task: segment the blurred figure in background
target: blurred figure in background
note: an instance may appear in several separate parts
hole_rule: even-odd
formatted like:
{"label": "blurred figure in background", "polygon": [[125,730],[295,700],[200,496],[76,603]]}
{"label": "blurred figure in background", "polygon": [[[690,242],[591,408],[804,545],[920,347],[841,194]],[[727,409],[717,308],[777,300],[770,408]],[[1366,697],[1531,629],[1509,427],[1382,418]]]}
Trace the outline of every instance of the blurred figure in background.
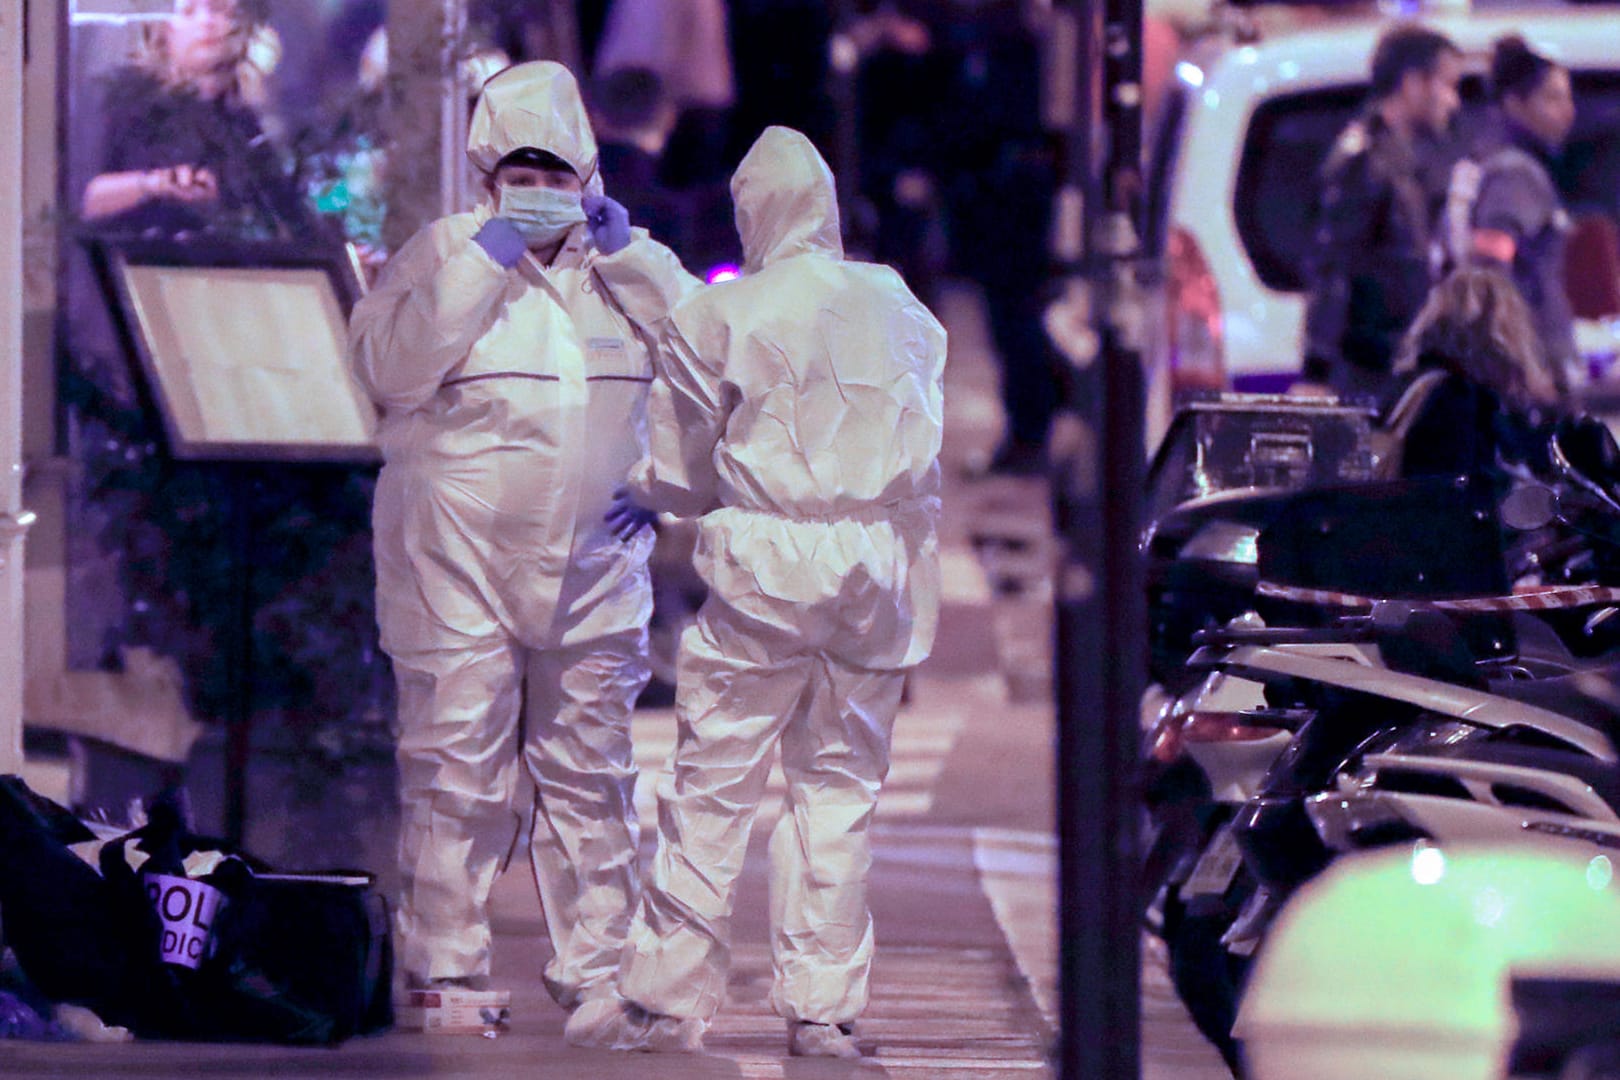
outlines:
{"label": "blurred figure in background", "polygon": [[1036,18],[1016,0],[992,0],[934,28],[948,66],[936,124],[937,167],[946,199],[953,271],[981,286],[999,369],[1005,428],[1001,442],[980,470],[1011,475],[1038,475],[1045,467],[1047,438],[1062,396],[1056,356],[1042,324],[1050,271],[1048,252],[1051,206],[1057,185],[1058,160],[1053,135],[1043,128],[1041,101],[1041,46]]}
{"label": "blurred figure in background", "polygon": [[1415,396],[1403,404],[1415,413],[1407,418],[1401,471],[1403,475],[1492,475],[1503,463],[1535,463],[1545,456],[1545,435],[1537,439],[1536,428],[1559,403],[1560,393],[1548,372],[1532,316],[1512,282],[1498,269],[1475,267],[1456,270],[1433,289],[1404,340],[1396,369]]}
{"label": "blurred figure in background", "polygon": [[1304,332],[1304,374],[1307,381],[1326,384],[1339,393],[1381,396],[1389,389],[1391,370],[1400,341],[1436,277],[1435,245],[1439,192],[1430,192],[1424,160],[1458,111],[1462,56],[1456,45],[1440,33],[1414,24],[1397,24],[1380,38],[1371,61],[1369,106],[1339,135],[1323,167],[1313,246],[1307,267],[1308,290]]}
{"label": "blurred figure in background", "polygon": [[1569,70],[1530,49],[1521,36],[1502,37],[1495,45],[1491,67],[1491,85],[1503,122],[1502,145],[1481,158],[1469,222],[1470,259],[1497,266],[1508,272],[1529,307],[1548,367],[1559,388],[1565,391],[1578,375],[1573,313],[1565,285],[1565,257],[1570,221],[1552,173],[1556,158],[1576,121]]}
{"label": "blurred figure in background", "polygon": [[829,88],[829,42],[835,26],[833,6],[824,0],[728,0],[736,97],[723,177],[729,178],[733,166],[767,126],[784,125],[803,132],[817,147],[830,154],[837,118]]}
{"label": "blurred figure in background", "polygon": [[662,155],[676,120],[677,112],[655,70],[639,67],[623,67],[595,77],[588,86],[587,101],[598,142],[600,170],[604,180],[635,221],[679,254],[684,252],[685,217],[676,194],[662,183],[659,172]]}
{"label": "blurred figure in background", "polygon": [[624,67],[597,76],[590,84],[589,103],[599,142],[601,174],[616,198],[626,206],[635,221],[676,252],[686,266],[701,276],[718,264],[735,264],[742,258],[731,222],[729,194],[722,182],[695,183],[679,190],[672,187],[663,179],[662,159],[677,121],[677,111],[657,73],[648,68]]}
{"label": "blurred figure in background", "polygon": [[628,67],[654,71],[677,113],[662,165],[664,182],[677,189],[725,179],[728,166],[726,156],[731,110],[736,101],[728,27],[727,5],[721,0],[612,0],[591,69],[600,78]]}
{"label": "blurred figure in background", "polygon": [[206,228],[249,236],[302,236],[314,233],[317,219],[289,179],[258,112],[266,99],[264,78],[275,62],[278,45],[261,31],[266,12],[263,0],[176,0],[172,17],[144,25],[136,60],[112,74],[101,113],[104,125],[96,173],[83,189],[81,217],[101,232],[174,234]]}
{"label": "blurred figure in background", "polygon": [[[946,65],[927,22],[885,0],[847,23],[839,37],[853,46],[860,63],[854,73],[858,192],[853,206],[845,207],[847,239],[870,251],[872,260],[895,266],[921,301],[933,307],[950,258],[942,191],[935,171],[935,143],[941,118],[935,113],[945,88]],[[840,170],[853,167],[852,163],[839,162]]]}

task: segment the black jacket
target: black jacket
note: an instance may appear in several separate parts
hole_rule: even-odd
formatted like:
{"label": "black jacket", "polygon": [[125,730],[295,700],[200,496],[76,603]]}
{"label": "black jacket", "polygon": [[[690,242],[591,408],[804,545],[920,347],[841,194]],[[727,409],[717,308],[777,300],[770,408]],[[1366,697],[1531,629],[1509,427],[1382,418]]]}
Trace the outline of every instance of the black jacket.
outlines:
{"label": "black jacket", "polygon": [[1386,126],[1371,110],[1349,124],[1336,141],[1323,168],[1307,275],[1308,287],[1305,333],[1306,373],[1311,377],[1324,380],[1336,365],[1347,363],[1378,374],[1390,371],[1399,342],[1434,282],[1435,266],[1431,245],[1435,196],[1427,186],[1419,149]]}

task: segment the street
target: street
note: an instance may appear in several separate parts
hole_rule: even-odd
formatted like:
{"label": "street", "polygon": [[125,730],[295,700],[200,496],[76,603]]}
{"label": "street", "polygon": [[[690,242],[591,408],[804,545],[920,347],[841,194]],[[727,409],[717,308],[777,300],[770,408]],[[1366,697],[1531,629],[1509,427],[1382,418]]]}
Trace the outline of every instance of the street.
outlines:
{"label": "street", "polygon": [[[708,1037],[706,1056],[658,1058],[571,1049],[561,1039],[564,1014],[545,995],[537,975],[548,951],[532,882],[518,861],[497,883],[492,905],[497,983],[513,992],[512,1027],[498,1038],[393,1032],[330,1049],[178,1044],[82,1045],[0,1044],[0,1070],[8,1076],[277,1076],[640,1077],[654,1070],[668,1078],[873,1076],[986,1078],[1051,1076],[1050,1056],[1057,1029],[1050,593],[1044,485],[1037,479],[963,479],[964,465],[995,442],[997,426],[994,373],[973,292],[953,288],[940,306],[953,340],[947,382],[943,551],[947,592],[935,654],[913,677],[896,728],[892,769],[873,829],[875,856],[870,893],[878,934],[872,1001],[857,1030],[867,1057],[859,1062],[787,1059],[783,1023],[769,1011],[764,847],[782,785],[778,772],[760,817],[737,905],[730,996]],[[249,847],[274,862],[308,855],[310,836],[320,836],[388,881],[393,813],[388,778],[347,777],[314,799],[290,776],[266,766],[253,774]],[[1229,1075],[1181,1011],[1150,942],[1145,943],[1143,1076],[1152,1080],[1215,1080]],[[652,794],[675,737],[671,709],[642,709],[635,722],[644,859],[654,836]],[[368,825],[358,825],[352,815],[361,803],[373,808]]]}

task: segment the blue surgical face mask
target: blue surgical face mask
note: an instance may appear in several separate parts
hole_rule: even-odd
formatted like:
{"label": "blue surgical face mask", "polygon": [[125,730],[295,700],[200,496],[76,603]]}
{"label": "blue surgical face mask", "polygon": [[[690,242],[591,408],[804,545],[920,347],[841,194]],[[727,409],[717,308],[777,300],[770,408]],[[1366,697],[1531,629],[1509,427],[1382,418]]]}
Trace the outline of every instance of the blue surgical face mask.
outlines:
{"label": "blue surgical face mask", "polygon": [[512,221],[530,247],[541,247],[558,242],[575,226],[586,221],[579,194],[542,187],[518,187],[502,185],[499,190],[498,212],[500,216]]}

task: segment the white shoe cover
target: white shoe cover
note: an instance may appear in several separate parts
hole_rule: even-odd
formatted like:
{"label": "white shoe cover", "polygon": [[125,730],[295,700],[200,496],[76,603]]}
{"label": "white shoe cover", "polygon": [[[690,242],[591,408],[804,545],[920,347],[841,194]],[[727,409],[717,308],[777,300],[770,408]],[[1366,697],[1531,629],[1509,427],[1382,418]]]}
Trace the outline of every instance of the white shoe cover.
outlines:
{"label": "white shoe cover", "polygon": [[704,1052],[703,1039],[708,1025],[704,1021],[694,1018],[682,1018],[666,1015],[649,1013],[637,1006],[631,1005],[632,1014],[643,1020],[641,1042],[634,1049],[651,1052],[700,1054]]}
{"label": "white shoe cover", "polygon": [[605,1049],[632,1049],[637,1033],[630,1012],[631,1006],[621,998],[615,995],[585,1000],[570,1013],[564,1028],[564,1040],[569,1046]]}
{"label": "white shoe cover", "polygon": [[791,1022],[789,1026],[789,1054],[795,1057],[823,1057],[852,1059],[863,1056],[854,1038],[853,1025],[836,1025],[807,1022]]}
{"label": "white shoe cover", "polygon": [[703,1021],[649,1013],[635,1004],[616,996],[587,1000],[575,1009],[565,1025],[564,1038],[569,1045],[583,1048],[672,1053],[702,1053],[703,1036],[707,1026]]}

